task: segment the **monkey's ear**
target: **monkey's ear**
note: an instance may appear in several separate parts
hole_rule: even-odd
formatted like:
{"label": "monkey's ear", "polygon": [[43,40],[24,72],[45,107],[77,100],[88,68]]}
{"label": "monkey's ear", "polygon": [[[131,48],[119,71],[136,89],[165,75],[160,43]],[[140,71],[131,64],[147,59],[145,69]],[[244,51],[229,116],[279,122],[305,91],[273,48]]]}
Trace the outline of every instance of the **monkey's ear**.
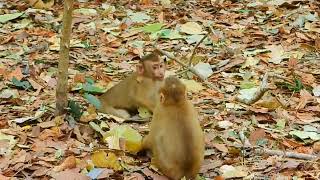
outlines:
{"label": "monkey's ear", "polygon": [[142,64],[140,63],[136,65],[136,71],[138,75],[143,75],[144,71],[144,68]]}
{"label": "monkey's ear", "polygon": [[160,93],[160,103],[164,103],[165,99],[165,97],[163,93]]}

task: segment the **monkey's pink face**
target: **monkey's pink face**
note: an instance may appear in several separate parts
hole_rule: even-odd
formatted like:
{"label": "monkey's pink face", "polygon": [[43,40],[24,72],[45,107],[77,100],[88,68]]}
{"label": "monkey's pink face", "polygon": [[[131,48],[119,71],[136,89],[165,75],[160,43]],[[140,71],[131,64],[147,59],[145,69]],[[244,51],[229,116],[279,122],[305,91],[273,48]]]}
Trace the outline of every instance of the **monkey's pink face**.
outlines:
{"label": "monkey's pink face", "polygon": [[164,79],[166,68],[166,66],[163,60],[159,61],[161,62],[157,61],[147,61],[142,64],[138,64],[137,66],[137,70],[138,74],[142,75],[145,77],[151,78],[154,80],[156,80],[163,81]]}
{"label": "monkey's pink face", "polygon": [[166,67],[164,62],[162,61],[160,62],[151,62],[152,71],[153,77],[153,79],[162,81],[163,80],[164,80],[165,73]]}

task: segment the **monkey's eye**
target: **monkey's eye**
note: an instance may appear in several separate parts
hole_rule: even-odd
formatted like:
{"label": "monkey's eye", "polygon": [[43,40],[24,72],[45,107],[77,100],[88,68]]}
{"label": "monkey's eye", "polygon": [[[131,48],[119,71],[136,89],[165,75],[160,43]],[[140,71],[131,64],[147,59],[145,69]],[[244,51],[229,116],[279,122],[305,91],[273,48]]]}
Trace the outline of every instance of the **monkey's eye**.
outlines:
{"label": "monkey's eye", "polygon": [[158,69],[158,66],[153,66],[154,71],[155,70]]}

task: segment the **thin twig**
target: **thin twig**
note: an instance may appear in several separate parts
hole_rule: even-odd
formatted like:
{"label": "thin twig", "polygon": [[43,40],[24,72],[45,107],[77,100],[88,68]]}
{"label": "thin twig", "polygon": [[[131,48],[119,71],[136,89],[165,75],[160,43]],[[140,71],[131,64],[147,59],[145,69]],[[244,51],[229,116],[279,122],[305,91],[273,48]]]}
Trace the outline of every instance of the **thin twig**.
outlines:
{"label": "thin twig", "polygon": [[194,74],[200,78],[206,86],[219,92],[221,92],[221,90],[213,85],[209,82],[200,74],[192,67],[190,67],[186,65],[182,62],[171,55],[165,51],[156,47],[154,48],[156,49],[161,53],[171,59],[175,61],[182,66],[187,69]]}
{"label": "thin twig", "polygon": [[241,99],[237,97],[237,101],[238,101],[245,104],[249,105],[254,103],[258,101],[265,93],[268,89],[267,85],[268,81],[268,73],[267,71],[263,77],[261,84],[259,88],[252,98],[250,99]]}
{"label": "thin twig", "polygon": [[[258,155],[263,155],[265,154],[270,155],[274,155],[281,156],[285,158],[292,158],[308,160],[312,160],[317,161],[320,157],[320,156],[307,154],[301,153],[291,152],[280,150],[273,150],[265,148],[262,148],[258,146],[246,146],[244,147],[249,148],[253,150]],[[231,146],[239,148],[242,148],[243,146],[244,145],[236,144],[232,144],[234,145],[229,145]]]}
{"label": "thin twig", "polygon": [[211,103],[215,105],[222,104],[220,103],[225,102],[225,100],[216,98],[213,98],[209,99],[205,99],[201,101],[193,103],[193,105],[209,104],[211,104]]}
{"label": "thin twig", "polygon": [[130,117],[132,118],[125,119],[124,123],[125,122],[135,122],[140,123],[149,122],[151,118],[151,117],[144,118],[136,117]]}
{"label": "thin twig", "polygon": [[188,69],[183,69],[185,70],[182,70],[178,72],[176,72],[176,75],[180,75],[185,73],[189,71]]}
{"label": "thin twig", "polygon": [[204,39],[208,37],[209,33],[208,33],[204,35],[200,41],[196,44],[194,48],[191,56],[189,60],[188,66],[190,67],[195,54],[196,50],[200,44],[204,41]]}
{"label": "thin twig", "polygon": [[290,158],[294,158],[308,160],[316,160],[320,157],[318,156],[308,154],[292,152],[281,151],[279,150],[262,149],[257,149],[254,151],[258,154],[263,154],[274,155],[286,157]]}

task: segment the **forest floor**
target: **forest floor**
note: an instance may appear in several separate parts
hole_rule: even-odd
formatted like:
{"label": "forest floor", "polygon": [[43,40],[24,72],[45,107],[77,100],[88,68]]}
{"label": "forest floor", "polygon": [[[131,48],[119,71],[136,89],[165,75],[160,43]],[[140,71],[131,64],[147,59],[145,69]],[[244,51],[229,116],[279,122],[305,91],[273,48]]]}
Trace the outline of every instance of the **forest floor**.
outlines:
{"label": "forest floor", "polygon": [[[31,5],[19,0],[1,0],[0,6],[0,179],[131,179],[164,179],[150,163],[150,159],[143,155],[136,155],[131,151],[139,145],[139,141],[149,130],[149,121],[131,122],[97,113],[94,107],[95,97],[132,72],[139,58],[156,47],[165,51],[188,66],[189,60],[200,75],[208,80],[206,84],[198,77],[187,71],[176,61],[164,56],[168,61],[167,74],[177,74],[187,86],[189,96],[199,112],[201,125],[205,133],[205,159],[198,177],[203,179],[320,179],[320,173],[320,124],[320,2],[316,0],[238,0],[160,0],[158,4],[145,0],[144,4],[129,0],[109,1],[96,0],[75,2],[73,17],[68,85],[69,95],[69,113],[64,116],[55,116],[55,89],[57,82],[57,70],[59,58],[59,42],[61,34],[63,5],[44,4]],[[142,109],[138,115],[144,118],[150,115]]]}

